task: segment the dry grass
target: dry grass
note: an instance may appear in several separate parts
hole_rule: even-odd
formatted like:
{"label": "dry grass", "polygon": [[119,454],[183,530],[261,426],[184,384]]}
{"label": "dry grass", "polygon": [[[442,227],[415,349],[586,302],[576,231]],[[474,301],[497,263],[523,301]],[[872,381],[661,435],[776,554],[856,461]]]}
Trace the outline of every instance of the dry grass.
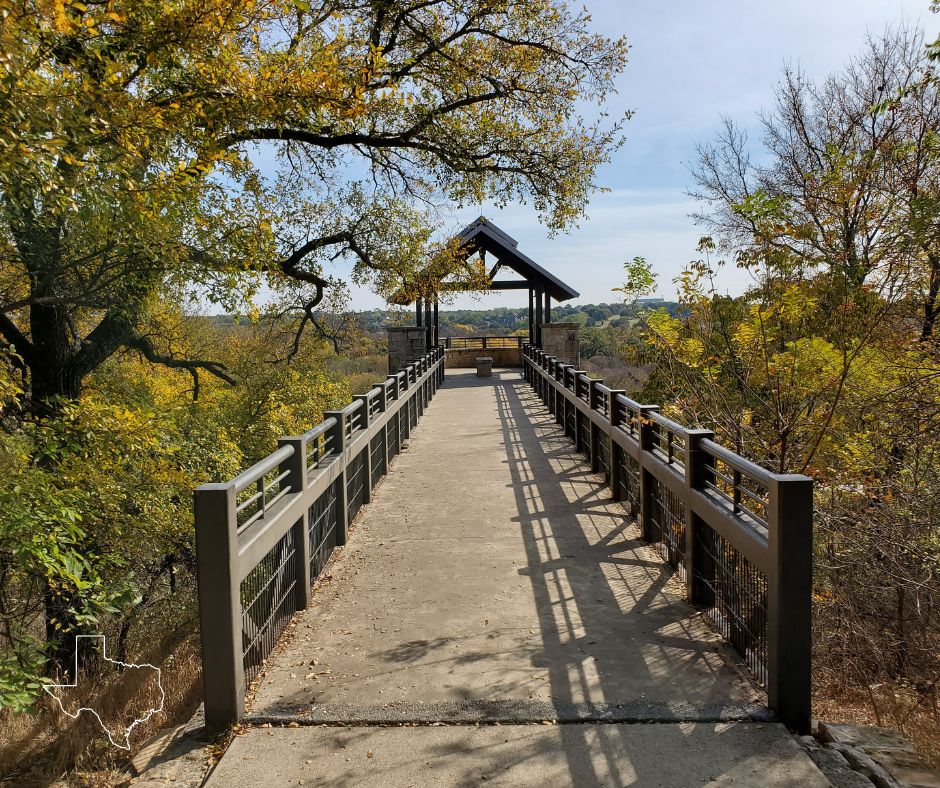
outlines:
{"label": "dry grass", "polygon": [[[13,714],[6,711],[0,712],[0,781],[18,785],[47,785],[64,778],[69,785],[88,786],[116,785],[127,778],[122,771],[133,753],[112,747],[92,715],[83,712],[76,721],[63,714],[54,699],[43,697],[33,714]],[[135,661],[161,664],[162,684],[165,695],[164,710],[134,730],[131,743],[138,746],[162,728],[186,718],[198,706],[200,690],[200,667],[197,638],[189,637],[169,649],[154,648],[155,652],[167,655],[162,661],[151,656],[138,656]],[[153,673],[131,670],[123,673],[109,672],[82,683],[67,696],[66,703],[95,708],[105,721],[130,721],[159,699]]]}
{"label": "dry grass", "polygon": [[870,694],[861,689],[845,689],[834,682],[815,687],[813,702],[813,713],[816,718],[832,722],[865,725],[877,725],[897,730],[909,739],[920,756],[936,768],[940,768],[940,714],[937,707],[937,698],[932,694],[927,700],[909,690],[884,683],[872,687]]}

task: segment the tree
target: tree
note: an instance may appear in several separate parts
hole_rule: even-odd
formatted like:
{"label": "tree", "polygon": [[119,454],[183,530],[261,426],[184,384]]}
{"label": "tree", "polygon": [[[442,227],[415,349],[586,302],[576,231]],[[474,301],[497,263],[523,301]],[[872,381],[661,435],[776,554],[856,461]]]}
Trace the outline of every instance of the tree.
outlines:
{"label": "tree", "polygon": [[[228,369],[212,358],[187,357],[161,342],[159,327],[139,330],[159,296],[212,298],[227,307],[245,306],[261,286],[289,294],[306,325],[329,284],[322,267],[342,255],[355,260],[354,279],[388,293],[415,278],[427,258],[433,222],[422,206],[443,198],[458,201],[530,199],[552,229],[565,226],[581,212],[594,186],[594,172],[620,142],[621,120],[586,125],[575,110],[579,100],[603,101],[625,63],[626,43],[591,33],[586,12],[572,13],[561,0],[352,0],[179,0],[91,0],[0,0],[0,69],[0,337],[17,352],[28,393],[27,407],[41,416],[79,393],[86,376],[115,352],[128,349],[155,363],[235,381]],[[271,175],[261,163],[273,154],[277,167]]]}
{"label": "tree", "polygon": [[[917,319],[921,339],[930,340],[940,311],[940,126],[940,85],[924,76],[931,72],[921,33],[902,29],[869,39],[865,52],[844,70],[816,86],[800,72],[788,67],[777,90],[775,108],[762,116],[765,162],[758,165],[751,160],[747,135],[728,119],[718,142],[702,147],[694,174],[700,187],[694,195],[708,202],[710,210],[698,217],[735,255],[739,266],[759,266],[775,256],[780,266],[793,265],[807,273],[823,271],[832,284],[820,308],[842,314],[859,328],[881,318],[883,304],[891,304],[898,319]],[[874,292],[881,298],[875,314],[864,315]]]}
{"label": "tree", "polygon": [[[763,116],[763,148],[754,160],[745,134],[729,120],[716,143],[702,147],[695,173],[707,209],[699,218],[717,237],[702,239],[701,254],[677,279],[682,309],[675,318],[660,310],[644,317],[647,342],[638,353],[658,364],[645,397],[662,399],[681,421],[707,427],[745,456],[776,471],[809,473],[815,480],[814,658],[817,692],[835,691],[870,699],[877,719],[887,706],[896,726],[913,733],[912,715],[933,695],[940,669],[937,659],[940,546],[940,461],[936,437],[940,430],[940,357],[935,328],[940,309],[940,97],[920,35],[900,29],[868,41],[865,51],[842,72],[816,85],[794,70],[786,70],[773,110]],[[751,272],[752,284],[741,297],[723,296],[717,284],[723,254]]]}

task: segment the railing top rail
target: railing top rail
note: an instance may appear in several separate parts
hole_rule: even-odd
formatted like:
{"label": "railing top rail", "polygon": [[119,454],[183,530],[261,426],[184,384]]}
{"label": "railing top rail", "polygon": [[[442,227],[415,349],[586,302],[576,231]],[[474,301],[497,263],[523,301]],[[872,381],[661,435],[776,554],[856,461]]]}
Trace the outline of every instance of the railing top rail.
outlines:
{"label": "railing top rail", "polygon": [[[780,476],[750,461],[710,439],[703,439],[699,445],[702,451],[709,455],[726,462],[730,467],[751,478],[769,488]],[[646,410],[653,422],[686,440],[691,429],[659,413],[654,406],[644,405],[622,394],[616,394],[616,401],[627,408],[635,411]],[[586,372],[572,368],[571,365],[565,365],[565,372],[571,371],[576,386],[579,381],[591,381]],[[527,349],[533,353],[544,355],[544,351],[528,344]],[[599,382],[596,388],[609,394],[610,388]]]}
{"label": "railing top rail", "polygon": [[336,425],[337,421],[335,417],[329,417],[302,434],[301,436],[305,441],[309,442],[315,439]]}
{"label": "railing top rail", "polygon": [[246,489],[252,484],[265,476],[294,454],[294,448],[288,445],[281,447],[274,452],[250,467],[232,479],[229,483],[234,486],[236,494]]}
{"label": "railing top rail", "polygon": [[732,468],[754,479],[769,488],[779,475],[768,470],[724,447],[710,439],[703,439],[699,445],[700,449],[707,454],[723,461]]}
{"label": "railing top rail", "polygon": [[811,704],[812,478],[772,472],[713,441],[710,430],[691,429],[661,414],[658,407],[638,403],[620,394],[605,403],[602,384],[592,381],[588,397],[582,371],[566,366],[563,384],[541,350],[528,345],[525,352],[526,378],[580,451],[588,456],[593,471],[604,473],[616,499],[627,500],[645,541],[657,543],[668,563],[679,570],[689,600],[696,604],[745,660],[757,679],[767,687],[768,704],[783,722],[801,733],[810,729]]}
{"label": "railing top rail", "polygon": [[349,404],[342,409],[341,413],[345,416],[351,415],[364,406],[363,405],[362,400],[355,400]]}
{"label": "railing top rail", "polygon": [[684,438],[687,438],[690,428],[686,427],[656,411],[650,411],[649,416],[651,421]]}
{"label": "railing top rail", "polygon": [[611,388],[602,383],[597,383],[595,387],[596,391],[597,391],[604,395],[609,396],[611,392]]}
{"label": "railing top rail", "polygon": [[617,402],[632,410],[640,410],[643,406],[638,402],[630,398],[623,394],[617,394],[616,398]]}
{"label": "railing top rail", "polygon": [[[245,684],[255,677],[295,611],[309,605],[310,582],[321,572],[334,547],[346,544],[349,526],[388,467],[389,460],[401,451],[402,440],[410,433],[443,380],[443,351],[435,346],[424,357],[368,391],[342,409],[327,411],[323,420],[300,435],[282,438],[278,449],[227,482],[202,485],[195,493],[196,548],[206,723],[211,730],[229,726],[243,713]],[[402,394],[393,400],[381,398],[391,385]],[[402,424],[401,413],[408,413],[407,425]]]}

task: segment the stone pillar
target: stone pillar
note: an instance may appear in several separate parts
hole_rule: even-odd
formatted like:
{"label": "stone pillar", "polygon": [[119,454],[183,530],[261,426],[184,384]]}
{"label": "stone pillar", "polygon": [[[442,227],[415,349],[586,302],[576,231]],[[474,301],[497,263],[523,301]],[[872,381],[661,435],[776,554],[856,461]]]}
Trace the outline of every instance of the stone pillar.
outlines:
{"label": "stone pillar", "polygon": [[394,374],[410,363],[419,359],[427,353],[426,342],[426,331],[424,327],[418,326],[388,327],[388,342],[389,374]]}
{"label": "stone pillar", "polygon": [[554,323],[544,323],[541,328],[542,341],[541,348],[547,355],[556,357],[557,360],[565,364],[571,364],[577,369],[580,365],[580,341],[579,334],[580,324],[575,322],[558,322]]}

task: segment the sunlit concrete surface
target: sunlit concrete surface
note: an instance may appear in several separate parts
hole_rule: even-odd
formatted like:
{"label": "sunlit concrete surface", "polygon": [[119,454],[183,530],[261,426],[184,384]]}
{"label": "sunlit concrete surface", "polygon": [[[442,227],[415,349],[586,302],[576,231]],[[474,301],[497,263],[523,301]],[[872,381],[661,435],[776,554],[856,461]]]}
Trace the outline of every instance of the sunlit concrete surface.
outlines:
{"label": "sunlit concrete surface", "polygon": [[760,698],[728,650],[682,598],[682,588],[650,548],[638,542],[636,529],[570,445],[515,370],[477,379],[472,372],[452,371],[402,454],[360,517],[345,555],[335,564],[330,582],[322,585],[296,628],[293,641],[276,653],[253,702],[254,712],[328,702],[371,704],[393,701],[531,698],[569,702],[617,702],[639,699],[698,703],[748,701]]}
{"label": "sunlit concrete surface", "polygon": [[[249,708],[252,717],[306,720],[336,717],[317,708],[347,709],[389,707],[391,716],[407,723],[409,704],[437,704],[444,718],[461,704],[523,701],[521,719],[545,706],[569,709],[580,704],[646,704],[669,717],[671,710],[766,703],[733,654],[683,599],[683,589],[652,549],[638,541],[636,527],[575,451],[517,371],[497,371],[492,378],[477,378],[472,371],[453,370],[390,472],[361,513],[347,546],[314,593],[311,605],[269,661]],[[456,731],[425,740],[432,728],[410,728],[422,736],[415,759],[464,750],[476,768],[485,766],[487,754],[519,745],[553,753],[545,762],[547,780],[561,779],[565,757],[577,759],[596,777],[602,761],[638,757],[639,728],[661,728],[663,758],[668,747],[683,748],[687,733],[696,747],[718,734],[710,711],[687,716],[700,722],[686,731],[680,726],[559,725],[554,731],[534,731],[528,726],[503,726],[506,742],[491,731]],[[744,735],[761,737],[793,743],[784,729],[751,722],[720,730],[723,743]],[[294,739],[282,732],[270,741],[280,747],[329,749],[330,734],[296,734]],[[387,784],[407,784],[408,752],[398,753]],[[262,730],[253,732],[223,759],[223,767],[253,742],[269,742]],[[720,768],[750,768],[746,748]],[[359,736],[376,736],[394,751],[393,737],[378,730]],[[341,770],[332,784],[356,784]],[[606,772],[612,784],[624,784],[625,774]],[[614,720],[646,718],[629,713]]]}
{"label": "sunlit concrete surface", "polygon": [[431,786],[628,786],[678,788],[705,786],[823,788],[830,784],[779,724],[734,723],[730,724],[461,726],[426,728],[335,728],[321,727],[254,729],[236,740],[207,783],[211,788],[239,785],[281,785],[380,786],[387,788]]}

